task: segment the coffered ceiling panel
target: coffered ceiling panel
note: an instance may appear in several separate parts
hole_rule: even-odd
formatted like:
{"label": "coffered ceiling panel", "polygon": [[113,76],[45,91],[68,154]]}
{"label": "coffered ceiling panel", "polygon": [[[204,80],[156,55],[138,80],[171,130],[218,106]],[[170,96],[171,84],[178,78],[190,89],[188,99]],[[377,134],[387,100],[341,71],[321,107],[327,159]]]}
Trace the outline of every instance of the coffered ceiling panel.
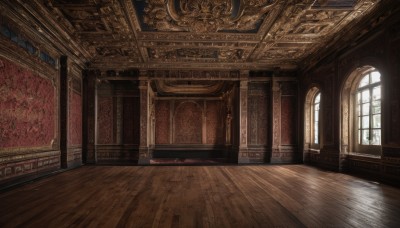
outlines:
{"label": "coffered ceiling panel", "polygon": [[59,0],[52,1],[47,1],[45,4],[58,20],[64,23],[76,39],[80,40],[92,55],[94,61],[106,59],[116,61],[138,62],[142,60],[136,42],[122,8],[118,2],[110,0],[87,0],[81,1]]}
{"label": "coffered ceiling panel", "polygon": [[293,70],[298,68],[304,60],[321,51],[336,37],[345,35],[341,31],[355,21],[369,14],[383,0],[214,0],[89,0],[79,1],[57,0],[41,0],[42,3],[55,19],[67,29],[70,34],[92,54],[91,67],[103,69],[126,69],[130,68],[151,69],[258,69],[266,69],[277,68]]}
{"label": "coffered ceiling panel", "polygon": [[272,14],[268,13],[273,9],[277,1],[269,0],[264,1],[254,0],[243,1],[237,0],[174,0],[132,0],[135,7],[140,23],[141,31],[166,31],[171,32],[175,31],[200,33],[209,32],[251,33],[257,33],[265,18]]}

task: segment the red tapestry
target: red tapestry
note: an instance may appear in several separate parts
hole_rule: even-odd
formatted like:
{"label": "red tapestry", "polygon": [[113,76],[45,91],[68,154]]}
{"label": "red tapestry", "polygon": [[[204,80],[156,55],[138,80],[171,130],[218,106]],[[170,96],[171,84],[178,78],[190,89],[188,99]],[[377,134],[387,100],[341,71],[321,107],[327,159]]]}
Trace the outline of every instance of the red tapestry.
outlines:
{"label": "red tapestry", "polygon": [[81,95],[74,91],[70,90],[69,91],[69,115],[68,119],[69,123],[68,130],[68,145],[81,145],[82,143],[82,99]]}
{"label": "red tapestry", "polygon": [[55,88],[52,84],[51,80],[41,77],[28,70],[21,67],[7,60],[0,58],[0,148],[5,148],[12,147],[16,148],[21,147],[38,147],[51,145],[52,141],[55,137],[55,127],[56,115],[55,111],[56,105],[56,92]]}
{"label": "red tapestry", "polygon": [[206,105],[207,109],[206,114],[206,137],[206,143],[209,144],[223,144],[225,126],[224,125],[224,120],[222,117],[223,112],[222,107],[221,101],[207,101]]}
{"label": "red tapestry", "polygon": [[170,105],[169,101],[162,100],[158,100],[155,104],[155,138],[156,144],[169,144],[170,126]]}
{"label": "red tapestry", "polygon": [[178,105],[175,111],[174,122],[174,143],[181,144],[202,144],[202,110],[198,104],[194,102],[183,102]]}
{"label": "red tapestry", "polygon": [[97,123],[98,130],[97,135],[98,133],[97,143],[100,144],[111,144],[114,142],[113,137],[113,98],[111,97],[98,97]]}
{"label": "red tapestry", "polygon": [[296,125],[296,97],[292,96],[282,96],[281,103],[281,118],[282,116],[281,123],[281,143],[284,145],[292,145],[296,143],[296,135],[297,130]]}

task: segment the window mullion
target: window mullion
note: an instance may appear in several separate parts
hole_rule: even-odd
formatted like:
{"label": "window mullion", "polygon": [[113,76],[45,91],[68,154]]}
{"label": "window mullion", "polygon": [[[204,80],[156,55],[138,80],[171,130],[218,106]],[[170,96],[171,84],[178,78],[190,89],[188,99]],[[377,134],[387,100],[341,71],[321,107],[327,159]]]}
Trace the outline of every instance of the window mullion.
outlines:
{"label": "window mullion", "polygon": [[372,97],[373,87],[371,87],[369,88],[370,92],[369,90],[370,94],[370,96],[369,103],[370,101],[369,108],[369,145],[371,145],[372,139],[372,127],[373,122],[372,107],[373,95]]}

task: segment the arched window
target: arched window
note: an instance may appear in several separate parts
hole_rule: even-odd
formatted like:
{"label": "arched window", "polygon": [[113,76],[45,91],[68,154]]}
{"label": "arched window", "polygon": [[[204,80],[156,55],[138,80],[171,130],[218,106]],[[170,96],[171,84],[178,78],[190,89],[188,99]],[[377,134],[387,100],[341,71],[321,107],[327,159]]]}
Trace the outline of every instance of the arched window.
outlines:
{"label": "arched window", "polygon": [[362,78],[359,83],[356,94],[356,106],[357,138],[357,144],[362,145],[381,145],[381,78],[380,80],[381,74],[377,71],[371,71],[362,76]]}
{"label": "arched window", "polygon": [[304,153],[306,154],[312,152],[319,152],[321,145],[321,135],[322,130],[321,125],[321,108],[322,96],[319,88],[313,86],[308,92],[306,96],[304,110],[305,111],[304,116]]}
{"label": "arched window", "polygon": [[381,118],[381,106],[382,102],[381,94],[382,90],[381,79],[381,73],[376,69],[370,66],[365,66],[359,68],[352,72],[344,83],[342,88],[341,121],[341,131],[342,153],[352,153],[374,155],[381,156],[381,143],[382,139]]}
{"label": "arched window", "polygon": [[313,145],[319,145],[320,141],[320,123],[320,110],[321,94],[319,91],[314,98],[313,105],[313,117],[312,115],[313,121],[312,133],[313,137]]}

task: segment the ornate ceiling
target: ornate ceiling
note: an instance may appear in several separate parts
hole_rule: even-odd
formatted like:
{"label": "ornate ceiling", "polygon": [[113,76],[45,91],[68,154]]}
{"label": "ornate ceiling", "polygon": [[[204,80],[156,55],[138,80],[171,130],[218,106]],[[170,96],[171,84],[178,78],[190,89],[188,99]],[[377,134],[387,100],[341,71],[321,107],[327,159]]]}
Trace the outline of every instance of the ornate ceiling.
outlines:
{"label": "ornate ceiling", "polygon": [[296,69],[311,55],[323,51],[328,44],[337,37],[342,35],[342,29],[370,12],[381,0],[79,0],[41,0],[41,4],[64,29],[91,54],[91,67],[102,69],[126,69],[130,68],[147,69],[213,69],[234,70],[238,69],[257,70],[277,68],[291,70]]}

